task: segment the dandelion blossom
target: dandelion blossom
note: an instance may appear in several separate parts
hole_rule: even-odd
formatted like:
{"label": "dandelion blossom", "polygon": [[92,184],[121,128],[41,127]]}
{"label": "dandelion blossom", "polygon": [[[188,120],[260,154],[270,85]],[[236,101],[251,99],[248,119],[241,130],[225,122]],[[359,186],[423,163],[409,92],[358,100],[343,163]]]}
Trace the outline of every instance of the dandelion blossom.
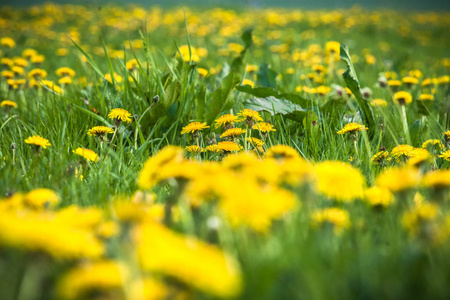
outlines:
{"label": "dandelion blossom", "polygon": [[230,141],[226,141],[222,142],[219,142],[217,146],[219,149],[225,152],[227,152],[238,151],[242,149],[242,146],[241,146],[234,142]]}
{"label": "dandelion blossom", "polygon": [[365,126],[357,123],[349,123],[345,125],[343,129],[337,132],[339,134],[352,133],[356,132],[365,131],[369,129]]}
{"label": "dandelion blossom", "polygon": [[197,122],[193,122],[182,128],[181,134],[191,133],[195,133],[204,129],[209,128],[209,126],[205,125],[208,123],[204,122],[205,123]]}
{"label": "dandelion blossom", "polygon": [[388,189],[392,192],[400,192],[411,189],[415,188],[418,184],[420,179],[420,175],[419,171],[415,168],[408,166],[404,167],[392,168],[385,171],[379,175],[376,179],[376,186]]}
{"label": "dandelion blossom", "polygon": [[394,94],[394,102],[399,104],[402,105],[406,105],[411,103],[412,101],[412,95],[405,91],[399,91]]}
{"label": "dandelion blossom", "polygon": [[246,130],[239,128],[233,128],[226,130],[220,137],[220,138],[224,138],[228,137],[230,138],[234,138],[246,132]]}
{"label": "dandelion blossom", "polygon": [[78,155],[83,157],[89,161],[93,162],[97,162],[99,160],[99,156],[93,151],[89,149],[79,147],[75,150],[72,152]]}
{"label": "dandelion blossom", "polygon": [[264,133],[270,132],[272,131],[276,131],[276,130],[272,124],[265,122],[258,122],[258,123],[253,125],[252,129],[255,129],[260,131]]}
{"label": "dandelion blossom", "polygon": [[116,108],[111,110],[108,116],[110,119],[114,119],[128,123],[132,122],[131,121],[131,114],[126,110],[120,108]]}
{"label": "dandelion blossom", "polygon": [[215,125],[214,124],[215,128],[224,127],[239,121],[239,117],[231,114],[224,114],[214,121]]}
{"label": "dandelion blossom", "polygon": [[47,139],[43,138],[42,137],[38,135],[35,135],[30,137],[25,140],[25,143],[34,145],[39,146],[45,149],[49,146],[51,146],[51,145]]}
{"label": "dandelion blossom", "polygon": [[316,187],[319,192],[330,198],[340,201],[347,202],[363,196],[363,191],[366,183],[364,177],[359,170],[346,163],[331,161],[326,161],[315,166],[315,173],[317,177]]}
{"label": "dandelion blossom", "polygon": [[104,126],[96,126],[88,130],[88,135],[93,136],[97,136],[102,137],[106,135],[106,134],[113,133],[114,131],[114,130],[108,127]]}
{"label": "dandelion blossom", "polygon": [[9,108],[16,108],[17,106],[17,104],[13,101],[8,100],[4,100],[0,103],[0,107]]}

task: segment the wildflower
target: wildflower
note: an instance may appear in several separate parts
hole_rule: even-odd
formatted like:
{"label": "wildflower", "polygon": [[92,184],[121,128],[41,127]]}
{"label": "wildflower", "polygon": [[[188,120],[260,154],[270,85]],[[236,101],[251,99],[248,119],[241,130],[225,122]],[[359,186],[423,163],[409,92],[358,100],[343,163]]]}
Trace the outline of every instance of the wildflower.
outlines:
{"label": "wildflower", "polygon": [[350,221],[350,217],[348,212],[342,209],[338,208],[324,208],[326,209],[319,210],[315,212],[311,215],[311,225],[316,228],[323,227],[327,225],[331,225],[335,234],[339,234],[343,232],[343,230],[348,229],[351,225]]}
{"label": "wildflower", "polygon": [[46,58],[42,55],[36,55],[32,57],[31,58],[31,62],[35,64],[39,64],[43,62],[45,59]]}
{"label": "wildflower", "polygon": [[131,123],[132,119],[131,118],[131,114],[126,110],[119,108],[114,108],[116,109],[112,109],[108,115],[109,118],[112,119],[116,120],[120,122],[121,121],[128,123]]}
{"label": "wildflower", "polygon": [[137,245],[138,257],[143,269],[151,272],[155,272],[175,278],[186,284],[217,297],[230,297],[237,296],[241,290],[242,282],[240,270],[238,264],[232,258],[215,246],[209,245],[193,237],[187,237],[173,231],[159,224],[152,222],[147,222],[134,230],[133,237]]}
{"label": "wildflower", "polygon": [[57,76],[62,77],[74,77],[76,74],[76,72],[70,68],[66,67],[61,67],[63,68],[58,68],[56,71]]}
{"label": "wildflower", "polygon": [[225,152],[227,152],[238,151],[242,149],[242,146],[241,146],[234,142],[230,141],[226,141],[222,142],[219,142],[217,146],[219,149]]}
{"label": "wildflower", "polygon": [[238,113],[238,116],[242,117],[246,123],[248,127],[252,127],[256,122],[262,122],[263,120],[259,113],[253,110],[249,109],[244,109]]}
{"label": "wildflower", "polygon": [[58,94],[61,94],[62,91],[60,87],[55,84],[54,82],[47,80],[42,80],[42,84],[45,86],[49,89]]}
{"label": "wildflower", "polygon": [[114,131],[114,130],[108,127],[104,126],[96,126],[88,130],[88,135],[91,136],[93,135],[94,136],[102,137],[106,135],[106,134],[113,133]]}
{"label": "wildflower", "polygon": [[387,102],[383,99],[375,99],[371,101],[371,105],[375,107],[387,107]]}
{"label": "wildflower", "polygon": [[135,59],[133,59],[126,62],[126,67],[128,71],[131,71],[137,69],[139,66],[139,64],[137,60]]}
{"label": "wildflower", "polygon": [[357,132],[369,130],[368,129],[365,125],[363,125],[356,123],[349,123],[345,125],[343,129],[337,132],[338,134],[353,133]]}
{"label": "wildflower", "polygon": [[269,148],[265,156],[266,158],[283,159],[288,160],[295,159],[299,159],[300,157],[299,153],[293,148],[289,146],[285,145],[276,145]]}
{"label": "wildflower", "polygon": [[16,108],[17,106],[17,104],[13,101],[8,100],[4,100],[0,103],[0,107],[9,108]]}
{"label": "wildflower", "polygon": [[246,72],[248,73],[257,72],[259,69],[260,68],[256,65],[248,64],[250,65],[246,65]]}
{"label": "wildflower", "polygon": [[86,159],[91,162],[96,162],[99,160],[99,156],[93,151],[89,149],[79,147],[75,150],[72,152],[74,153],[85,158]]}
{"label": "wildflower", "polygon": [[31,251],[43,251],[57,258],[99,258],[104,252],[104,246],[93,234],[90,228],[85,228],[74,225],[74,221],[78,221],[76,217],[71,215],[71,219],[59,217],[61,213],[46,212],[45,214],[38,212],[28,212],[25,214],[14,213],[0,210],[0,245],[17,248],[24,248]]}
{"label": "wildflower", "polygon": [[63,77],[58,80],[58,83],[63,85],[67,85],[72,84],[72,79],[70,77],[66,76],[67,77]]}
{"label": "wildflower", "polygon": [[205,150],[210,152],[214,152],[216,153],[221,151],[221,150],[217,144],[212,144],[214,145],[210,145],[206,146]]}
{"label": "wildflower", "polygon": [[276,130],[272,124],[265,122],[258,122],[252,126],[252,129],[256,129],[264,133],[267,133],[272,131],[276,131]]}
{"label": "wildflower", "polygon": [[390,190],[392,192],[400,192],[411,189],[415,188],[418,184],[420,179],[420,175],[419,171],[415,168],[408,166],[404,167],[400,167],[388,169],[376,177],[376,186]]}
{"label": "wildflower", "polygon": [[205,129],[210,127],[206,125],[208,123],[204,122],[205,123],[197,122],[192,122],[186,126],[182,128],[181,134],[192,133],[194,134]]}
{"label": "wildflower", "polygon": [[246,141],[253,145],[257,147],[262,147],[264,144],[265,143],[261,140],[257,138],[251,137],[249,138],[245,138]]}
{"label": "wildflower", "polygon": [[423,164],[432,162],[432,156],[426,149],[420,148],[416,148],[412,150],[410,154],[410,158],[407,160],[407,164],[411,166],[418,167]]}
{"label": "wildflower", "polygon": [[446,142],[450,142],[450,130],[447,131],[443,133],[445,141]]}
{"label": "wildflower", "polygon": [[28,74],[28,77],[31,78],[38,79],[42,79],[46,78],[47,74],[47,72],[45,70],[36,68],[36,69],[31,70]]}
{"label": "wildflower", "polygon": [[371,160],[373,164],[380,165],[378,164],[383,164],[387,158],[389,154],[389,152],[385,151],[380,151],[378,152],[372,156]]}
{"label": "wildflower", "polygon": [[8,37],[4,37],[0,39],[0,46],[10,48],[14,48],[16,44],[14,40],[12,38]]}
{"label": "wildflower", "polygon": [[315,166],[314,170],[317,177],[316,188],[319,192],[330,198],[344,202],[351,201],[357,198],[361,198],[363,195],[363,190],[365,186],[365,179],[358,169],[353,168],[350,164],[331,161],[326,161]]}
{"label": "wildflower", "polygon": [[215,125],[215,128],[224,127],[228,129],[229,129],[228,127],[236,122],[239,122],[239,117],[231,114],[224,114],[214,121]]}
{"label": "wildflower", "polygon": [[376,59],[375,56],[374,56],[370,54],[366,54],[365,56],[365,60],[367,64],[372,65],[374,65],[376,63]]}
{"label": "wildflower", "polygon": [[391,192],[391,191],[385,188],[376,187],[372,187],[366,190],[365,189],[364,195],[367,202],[373,207],[385,208],[391,205],[395,200],[394,196]]}
{"label": "wildflower", "polygon": [[394,94],[394,102],[399,104],[402,105],[406,105],[411,103],[412,101],[412,95],[405,91],[399,91]]}
{"label": "wildflower", "polygon": [[390,154],[394,159],[395,157],[396,162],[399,162],[408,158],[412,157],[413,153],[412,152],[414,149],[414,147],[409,145],[398,145],[392,149]]}
{"label": "wildflower", "polygon": [[418,79],[414,77],[407,76],[402,79],[402,82],[410,86],[413,85],[417,84],[418,83]]}
{"label": "wildflower", "polygon": [[440,157],[447,161],[450,161],[450,150],[448,150],[444,152],[440,155],[438,156]]}
{"label": "wildflower", "polygon": [[25,204],[30,207],[37,209],[39,209],[43,208],[47,206],[51,207],[55,207],[61,199],[59,197],[53,190],[42,188],[39,189],[35,189],[31,191],[24,195],[23,200],[24,204]]}
{"label": "wildflower", "polygon": [[434,220],[437,216],[439,212],[439,207],[435,204],[424,202],[421,206],[413,208],[410,210],[404,213],[401,220],[404,228],[408,230],[412,235],[418,235],[419,231],[425,224],[430,222]]}
{"label": "wildflower", "polygon": [[434,96],[431,94],[421,94],[418,99],[420,101],[430,101],[434,100]]}
{"label": "wildflower", "polygon": [[121,266],[116,262],[108,260],[102,260],[94,262],[82,264],[71,269],[60,278],[57,288],[57,293],[61,299],[80,299],[91,293],[99,293],[114,290],[120,290],[124,282],[130,274],[129,272],[125,272],[125,266]]}
{"label": "wildflower", "polygon": [[208,75],[209,71],[207,69],[201,68],[197,68],[197,70],[200,75],[200,76],[205,77]]}
{"label": "wildflower", "polygon": [[56,51],[56,55],[59,56],[66,56],[68,54],[68,50],[65,48],[58,48]]}
{"label": "wildflower", "polygon": [[183,45],[179,47],[179,54],[177,51],[177,57],[181,52],[182,59],[186,62],[198,62],[200,59],[200,57],[197,52],[196,48],[193,47],[188,45]]}
{"label": "wildflower", "polygon": [[246,79],[244,79],[241,84],[243,86],[248,85],[252,87],[253,89],[255,85],[255,84],[252,80]]}
{"label": "wildflower", "polygon": [[239,128],[232,128],[227,130],[219,137],[222,138],[231,138],[231,139],[235,138],[240,135],[246,132],[246,130]]}
{"label": "wildflower", "polygon": [[184,149],[188,152],[195,153],[203,152],[203,148],[202,150],[198,145],[190,145],[192,146],[188,146]]}
{"label": "wildflower", "polygon": [[[118,83],[121,83],[123,80],[122,76],[119,75],[115,73],[113,73],[114,81]],[[112,84],[113,82],[112,78],[110,73],[108,73],[104,75],[104,79],[108,81],[108,82]]]}
{"label": "wildflower", "polygon": [[429,188],[442,189],[450,187],[450,170],[438,170],[436,171],[432,171],[425,174],[421,181],[422,185]]}
{"label": "wildflower", "polygon": [[438,150],[442,150],[444,149],[444,145],[439,141],[441,140],[435,139],[429,139],[422,144],[422,148],[424,149],[428,149],[430,148],[437,151]]}
{"label": "wildflower", "polygon": [[183,149],[179,147],[173,146],[167,146],[161,150],[155,155],[147,160],[139,174],[138,179],[138,185],[141,189],[146,190],[150,189],[154,185],[160,180],[161,176],[160,170],[166,165],[172,164],[176,164],[180,165],[183,160]]}
{"label": "wildflower", "polygon": [[387,84],[388,84],[389,87],[393,88],[397,88],[402,85],[401,81],[397,80],[388,80]]}
{"label": "wildflower", "polygon": [[34,145],[39,146],[45,149],[49,146],[51,146],[51,145],[47,139],[40,137],[42,136],[35,135],[30,137],[25,140],[25,143]]}
{"label": "wildflower", "polygon": [[326,54],[330,56],[336,58],[334,59],[339,59],[340,51],[340,43],[336,41],[330,41],[325,44],[325,50]]}

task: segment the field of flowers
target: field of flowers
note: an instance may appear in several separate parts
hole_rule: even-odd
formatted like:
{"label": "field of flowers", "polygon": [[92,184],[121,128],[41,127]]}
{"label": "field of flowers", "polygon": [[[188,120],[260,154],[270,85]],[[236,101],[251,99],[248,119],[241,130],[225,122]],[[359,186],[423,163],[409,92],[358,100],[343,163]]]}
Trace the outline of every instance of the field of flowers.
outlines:
{"label": "field of flowers", "polygon": [[449,13],[350,10],[312,11],[277,9],[257,9],[145,8],[137,6],[83,6],[47,4],[25,8],[0,7],[0,299],[36,300],[41,299],[223,299],[450,299],[450,142],[450,66]]}

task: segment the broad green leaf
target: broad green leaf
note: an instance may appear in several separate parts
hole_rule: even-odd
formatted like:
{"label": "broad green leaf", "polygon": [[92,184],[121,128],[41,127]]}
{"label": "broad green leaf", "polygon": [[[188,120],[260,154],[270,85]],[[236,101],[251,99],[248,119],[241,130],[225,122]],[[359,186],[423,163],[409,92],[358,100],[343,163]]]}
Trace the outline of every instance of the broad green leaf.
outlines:
{"label": "broad green leaf", "polygon": [[246,30],[241,36],[241,40],[242,39],[245,45],[244,49],[237,58],[233,59],[232,63],[231,61],[231,66],[232,70],[239,72],[243,69],[245,56],[248,50],[252,45],[253,44],[252,37],[252,29],[248,29],[250,30]]}
{"label": "broad green leaf", "polygon": [[241,80],[239,76],[236,72],[232,71],[223,79],[221,87],[214,91],[211,97],[211,101],[206,112],[205,118],[208,123],[211,123],[218,116],[224,111],[233,107],[235,101],[234,98],[233,91],[235,87]]}
{"label": "broad green leaf", "polygon": [[292,93],[279,93],[274,89],[270,87],[259,87],[253,88],[249,85],[240,86],[236,87],[237,90],[254,96],[260,98],[264,98],[272,96],[276,98],[290,100],[290,101],[303,107],[307,107],[309,100],[302,97],[296,94]]}
{"label": "broad green leaf", "polygon": [[369,128],[369,134],[372,138],[376,128],[376,125],[373,113],[370,104],[368,100],[363,98],[360,89],[360,85],[354,68],[349,54],[348,47],[345,45],[341,44],[340,49],[340,59],[347,64],[347,70],[343,74],[344,81],[345,81],[347,86],[351,91],[355,97],[357,101],[363,117],[365,123]]}
{"label": "broad green leaf", "polygon": [[197,107],[196,112],[196,120],[201,121],[203,121],[205,116],[205,112],[206,94],[206,86],[202,86],[196,98]]}
{"label": "broad green leaf", "polygon": [[286,99],[278,98],[271,96],[264,98],[253,98],[248,100],[243,103],[246,108],[251,109],[257,111],[268,111],[271,115],[280,114],[284,115],[288,118],[301,123],[303,119],[306,115],[306,111],[298,105]]}

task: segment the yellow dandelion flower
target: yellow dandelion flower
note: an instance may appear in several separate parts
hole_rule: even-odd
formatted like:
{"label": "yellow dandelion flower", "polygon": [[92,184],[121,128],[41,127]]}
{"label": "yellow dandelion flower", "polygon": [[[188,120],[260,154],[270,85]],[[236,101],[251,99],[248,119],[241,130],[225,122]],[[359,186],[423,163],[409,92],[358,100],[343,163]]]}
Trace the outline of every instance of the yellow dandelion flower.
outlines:
{"label": "yellow dandelion flower", "polygon": [[173,231],[159,224],[152,222],[147,222],[134,230],[133,237],[137,245],[138,257],[143,269],[151,272],[155,272],[175,278],[184,283],[211,295],[219,297],[230,297],[237,296],[241,290],[242,284],[241,274],[238,263],[221,250],[215,246],[209,245],[193,237],[187,237]]}
{"label": "yellow dandelion flower", "polygon": [[311,225],[315,228],[326,227],[326,225],[332,225],[333,230],[335,234],[340,234],[344,230],[349,228],[351,224],[350,219],[349,213],[343,209],[337,208],[326,208],[321,210],[315,211],[311,216]]}
{"label": "yellow dandelion flower", "polygon": [[43,79],[47,77],[47,71],[43,70],[44,69],[40,69],[36,68],[38,69],[34,69],[27,73],[29,78],[40,79],[38,78]]}
{"label": "yellow dandelion flower", "polygon": [[131,118],[131,114],[126,110],[119,108],[114,108],[116,109],[112,109],[108,115],[108,118],[117,120],[128,123],[131,123],[132,119]]}
{"label": "yellow dandelion flower", "polygon": [[255,129],[265,133],[267,132],[276,131],[276,130],[272,124],[265,122],[258,122],[252,126],[252,129]]}
{"label": "yellow dandelion flower", "polygon": [[369,130],[368,129],[365,125],[363,125],[356,123],[349,123],[345,125],[343,129],[337,132],[339,134],[352,133],[357,132]]}
{"label": "yellow dandelion flower", "polygon": [[58,80],[58,83],[63,85],[67,85],[72,84],[73,81],[72,80],[70,77],[66,76],[67,77],[63,77]]}
{"label": "yellow dandelion flower", "polygon": [[209,71],[207,69],[201,68],[197,68],[197,70],[200,75],[200,76],[205,77],[208,75]]}
{"label": "yellow dandelion flower", "polygon": [[375,99],[371,101],[371,105],[375,107],[386,107],[388,106],[387,102],[383,99]]}
{"label": "yellow dandelion flower", "polygon": [[412,98],[411,94],[405,91],[399,91],[394,94],[394,102],[399,104],[402,105],[406,105],[411,103],[412,102]]}
{"label": "yellow dandelion flower", "polygon": [[395,158],[397,162],[400,162],[401,159],[406,159],[410,157],[412,157],[414,148],[413,146],[405,144],[404,144],[396,146],[392,149],[390,155],[394,158]]}
{"label": "yellow dandelion flower", "polygon": [[58,68],[56,71],[57,76],[62,77],[73,77],[77,74],[76,73],[73,69],[66,67],[61,67],[63,68]]}
{"label": "yellow dandelion flower", "polygon": [[0,46],[10,48],[14,48],[16,44],[14,40],[12,38],[8,37],[4,37],[0,39]]}
{"label": "yellow dandelion flower", "polygon": [[435,219],[439,213],[439,207],[432,203],[423,202],[419,207],[415,207],[404,213],[402,217],[402,224],[404,228],[408,230],[411,234],[416,235],[421,226]]}
{"label": "yellow dandelion flower", "polygon": [[409,85],[413,85],[418,83],[418,79],[414,77],[408,76],[402,78],[402,82]]}
{"label": "yellow dandelion flower", "polygon": [[388,82],[387,82],[390,88],[391,87],[396,88],[400,86],[401,86],[402,82],[399,80],[388,80]]}
{"label": "yellow dandelion flower", "polygon": [[435,170],[437,171],[432,171],[425,174],[421,181],[422,185],[429,188],[442,189],[450,187],[450,170]]}
{"label": "yellow dandelion flower", "polygon": [[215,128],[223,127],[228,125],[233,124],[236,122],[239,122],[239,117],[231,114],[224,114],[214,121],[215,125]]}
{"label": "yellow dandelion flower", "polygon": [[47,206],[54,207],[59,203],[60,199],[58,195],[52,190],[43,188],[39,188],[41,189],[35,189],[31,191],[24,195],[23,200],[24,203],[28,206],[37,209],[43,208]]}
{"label": "yellow dandelion flower", "polygon": [[444,149],[444,145],[442,144],[440,140],[436,139],[429,139],[422,144],[422,148],[425,149],[442,150]]}
{"label": "yellow dandelion flower", "polygon": [[274,145],[268,149],[266,154],[265,156],[266,158],[281,159],[289,160],[294,159],[300,159],[300,156],[298,152],[293,148],[289,146],[285,145]]}
{"label": "yellow dandelion flower", "polygon": [[191,133],[195,133],[204,129],[209,128],[209,126],[205,125],[208,123],[204,122],[205,123],[197,122],[192,122],[186,126],[182,128],[181,134]]}
{"label": "yellow dandelion flower", "polygon": [[210,145],[206,146],[205,150],[207,151],[216,153],[221,151],[221,150],[217,144],[212,144],[214,145]]}
{"label": "yellow dandelion flower", "polygon": [[57,288],[57,293],[61,299],[81,299],[89,293],[114,290],[120,290],[125,282],[124,282],[130,274],[126,270],[125,266],[120,266],[117,262],[106,260],[102,260],[94,262],[82,264],[71,269],[65,274],[63,274],[58,283]]}
{"label": "yellow dandelion flower", "polygon": [[108,127],[104,126],[96,126],[88,130],[88,135],[91,136],[105,136],[106,134],[113,133],[114,131],[114,130]]}
{"label": "yellow dandelion flower", "polygon": [[253,89],[255,85],[255,84],[252,80],[248,79],[244,79],[241,84],[243,86],[248,85],[252,87]]}
{"label": "yellow dandelion flower", "polygon": [[331,161],[326,161],[315,166],[314,170],[317,177],[316,186],[317,191],[330,198],[344,202],[351,201],[357,198],[361,198],[366,184],[365,178],[364,177],[359,170],[346,163]]}
{"label": "yellow dandelion flower", "polygon": [[419,182],[420,178],[420,174],[418,169],[408,166],[404,167],[400,167],[388,169],[376,177],[376,186],[388,189],[392,192],[401,192],[407,190],[416,188]]}
{"label": "yellow dandelion flower", "polygon": [[233,128],[226,130],[220,137],[220,138],[231,137],[229,138],[234,138],[246,132],[246,130],[239,128]]}
{"label": "yellow dandelion flower", "polygon": [[203,152],[203,148],[202,150],[198,145],[192,145],[190,146],[186,146],[185,149],[187,152],[195,153],[198,153]]}
{"label": "yellow dandelion flower", "polygon": [[420,148],[416,148],[412,150],[410,154],[410,158],[407,160],[407,164],[413,166],[418,167],[423,164],[429,162],[427,163],[431,163],[433,160],[433,156],[426,149]]}
{"label": "yellow dandelion flower", "polygon": [[339,58],[340,52],[340,43],[336,41],[330,41],[325,44],[325,51],[327,55],[334,56],[337,58]]}
{"label": "yellow dandelion flower", "polygon": [[[122,76],[119,75],[115,73],[113,73],[114,79],[115,82],[117,83],[121,83],[123,80]],[[110,83],[112,84],[113,82],[112,78],[110,73],[108,73],[104,75],[104,79],[105,79]]]}
{"label": "yellow dandelion flower", "polygon": [[372,156],[371,160],[373,164],[377,164],[375,165],[381,164],[386,160],[389,154],[389,152],[385,151],[380,151],[378,152]]}
{"label": "yellow dandelion flower", "polygon": [[444,152],[440,155],[438,156],[440,157],[447,161],[450,161],[450,150],[448,150]]}
{"label": "yellow dandelion flower", "polygon": [[234,142],[230,141],[225,141],[223,142],[219,142],[217,146],[221,151],[227,152],[238,151],[242,149],[242,146],[241,146]]}
{"label": "yellow dandelion flower", "polygon": [[49,146],[51,146],[51,145],[47,139],[40,137],[42,136],[35,135],[30,137],[25,140],[25,143],[34,145],[39,146],[45,149]]}
{"label": "yellow dandelion flower", "polygon": [[391,205],[395,200],[394,196],[391,191],[385,188],[376,187],[372,187],[370,188],[365,190],[364,195],[365,200],[373,207],[378,208],[378,207],[383,208],[385,208]]}
{"label": "yellow dandelion flower", "polygon": [[418,99],[420,101],[430,101],[434,100],[434,96],[431,94],[421,94]]}
{"label": "yellow dandelion flower", "polygon": [[245,120],[251,121],[256,122],[254,121],[262,122],[263,120],[259,113],[253,110],[249,109],[244,109],[238,113],[238,116],[242,117]]}
{"label": "yellow dandelion flower", "polygon": [[89,161],[93,162],[97,162],[99,160],[99,156],[93,151],[89,149],[79,147],[75,150],[73,150],[73,153],[83,157]]}
{"label": "yellow dandelion flower", "polygon": [[13,101],[8,100],[4,100],[0,103],[0,107],[9,108],[16,108],[17,106],[17,104]]}
{"label": "yellow dandelion flower", "polygon": [[257,138],[251,137],[249,138],[245,138],[246,141],[253,145],[257,147],[262,147],[264,144],[265,143],[261,140]]}

